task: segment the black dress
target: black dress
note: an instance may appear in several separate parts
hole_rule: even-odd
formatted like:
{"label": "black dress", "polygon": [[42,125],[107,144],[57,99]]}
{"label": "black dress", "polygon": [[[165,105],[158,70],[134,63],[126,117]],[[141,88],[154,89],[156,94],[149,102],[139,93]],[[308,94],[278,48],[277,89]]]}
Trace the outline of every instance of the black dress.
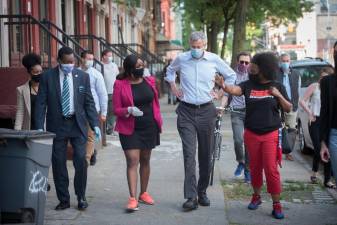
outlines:
{"label": "black dress", "polygon": [[34,118],[35,112],[35,107],[36,99],[37,95],[32,93],[30,94],[31,108],[31,130],[35,130],[36,129],[35,126],[35,116]]}
{"label": "black dress", "polygon": [[30,129],[32,130],[36,130],[35,125],[35,105],[37,94],[36,90],[34,89],[33,89],[35,92],[36,93],[32,93],[32,84],[29,82],[30,98],[30,116],[31,114],[30,121]]}
{"label": "black dress", "polygon": [[135,117],[135,128],[133,134],[127,135],[119,134],[120,141],[122,146],[123,150],[133,149],[150,150],[156,146],[160,144],[159,129],[157,124],[154,118],[152,104],[154,96],[154,93],[150,85],[144,80],[140,83],[131,85],[134,104],[137,107],[144,113],[143,116]]}

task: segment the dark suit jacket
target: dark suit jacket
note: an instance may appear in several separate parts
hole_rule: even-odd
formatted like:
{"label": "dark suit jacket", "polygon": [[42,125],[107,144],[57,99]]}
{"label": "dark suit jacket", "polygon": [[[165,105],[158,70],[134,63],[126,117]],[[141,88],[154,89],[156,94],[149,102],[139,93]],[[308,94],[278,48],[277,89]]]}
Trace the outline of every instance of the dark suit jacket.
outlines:
{"label": "dark suit jacket", "polygon": [[[291,91],[291,98],[290,100],[293,106],[292,111],[297,111],[298,107],[299,97],[299,91],[300,91],[298,87],[299,87],[300,77],[300,73],[296,70],[291,69],[289,74],[289,78]],[[277,75],[277,81],[284,85],[283,82],[283,73],[280,69]]]}
{"label": "dark suit jacket", "polygon": [[331,75],[326,76],[321,80],[320,84],[321,94],[321,101],[320,122],[320,141],[324,141],[328,146],[329,141],[329,137],[332,123],[333,121],[333,117],[337,115],[333,115],[334,97],[334,91],[336,91],[337,87],[337,77],[336,73]]}
{"label": "dark suit jacket", "polygon": [[[62,114],[61,97],[61,92],[59,72],[59,67],[55,67],[43,73],[41,77],[38,94],[36,101],[35,111],[36,125],[37,129],[44,129],[44,119],[46,114],[46,130],[54,133],[58,136],[68,135],[70,134],[63,134],[60,126],[63,120]],[[87,120],[93,130],[94,126],[99,126],[98,117],[93,98],[91,93],[89,75],[81,70],[74,68],[73,73],[72,71],[73,77],[74,103],[75,115],[76,121],[83,135],[87,137]]]}

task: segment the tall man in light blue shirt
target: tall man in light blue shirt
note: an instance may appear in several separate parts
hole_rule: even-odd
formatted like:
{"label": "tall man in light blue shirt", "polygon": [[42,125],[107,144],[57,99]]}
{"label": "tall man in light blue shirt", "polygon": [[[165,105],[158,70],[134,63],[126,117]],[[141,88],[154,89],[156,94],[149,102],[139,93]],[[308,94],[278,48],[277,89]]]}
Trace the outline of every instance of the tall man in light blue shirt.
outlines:
{"label": "tall man in light blue shirt", "polygon": [[[89,74],[90,82],[90,87],[91,91],[95,104],[96,109],[99,116],[100,121],[105,122],[107,114],[108,96],[103,76],[98,70],[93,67],[94,61],[94,54],[90,51],[83,51],[81,54],[81,65],[80,69]],[[95,165],[96,161],[97,150],[95,148],[95,136],[93,131],[92,131],[89,126],[88,131],[88,137],[86,153],[86,159],[89,165]]]}
{"label": "tall man in light blue shirt", "polygon": [[[197,209],[198,203],[203,206],[210,206],[210,201],[207,196],[206,191],[209,183],[210,171],[210,160],[214,129],[217,111],[212,101],[212,90],[214,86],[214,78],[216,73],[223,75],[227,84],[234,84],[236,77],[235,72],[218,56],[212,53],[205,51],[206,38],[203,32],[193,32],[190,37],[190,44],[191,50],[180,54],[170,65],[167,69],[166,75],[166,79],[170,84],[172,91],[181,101],[176,111],[178,116],[177,121],[177,125],[180,136],[182,140],[185,172],[184,191],[184,198],[188,200],[182,205],[185,210],[192,210]],[[196,178],[196,163],[195,159],[196,151],[196,139],[198,142],[199,179],[197,185]],[[176,72],[180,72],[180,85],[181,89],[178,90],[175,83]]]}

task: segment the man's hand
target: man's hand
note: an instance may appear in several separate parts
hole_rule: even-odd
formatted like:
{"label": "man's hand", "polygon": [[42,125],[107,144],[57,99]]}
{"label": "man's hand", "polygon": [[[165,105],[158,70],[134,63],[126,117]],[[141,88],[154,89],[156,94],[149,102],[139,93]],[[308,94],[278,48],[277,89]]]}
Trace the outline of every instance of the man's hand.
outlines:
{"label": "man's hand", "polygon": [[217,74],[215,77],[215,81],[214,79],[215,84],[222,88],[223,90],[225,87],[225,85],[223,76],[221,76]]}
{"label": "man's hand", "polygon": [[328,149],[325,143],[323,142],[321,145],[320,155],[323,162],[328,162],[330,158],[329,150]]}
{"label": "man's hand", "polygon": [[311,123],[316,121],[316,116],[314,116],[312,112],[310,112],[309,117],[309,124],[311,124]]}
{"label": "man's hand", "polygon": [[269,93],[275,97],[279,98],[279,97],[283,96],[282,95],[276,87],[270,87],[269,92]]}
{"label": "man's hand", "polygon": [[106,116],[102,115],[101,114],[100,119],[103,123],[104,122],[106,121]]}
{"label": "man's hand", "polygon": [[94,130],[96,141],[102,140],[101,139],[101,132],[99,127],[97,125],[95,128],[94,126]]}
{"label": "man's hand", "polygon": [[170,83],[171,90],[174,95],[178,98],[181,99],[183,97],[183,93],[182,90],[178,89],[177,88],[175,84],[176,83]]}
{"label": "man's hand", "polygon": [[134,106],[132,107],[128,107],[128,112],[135,117],[143,116],[143,112],[138,108]]}

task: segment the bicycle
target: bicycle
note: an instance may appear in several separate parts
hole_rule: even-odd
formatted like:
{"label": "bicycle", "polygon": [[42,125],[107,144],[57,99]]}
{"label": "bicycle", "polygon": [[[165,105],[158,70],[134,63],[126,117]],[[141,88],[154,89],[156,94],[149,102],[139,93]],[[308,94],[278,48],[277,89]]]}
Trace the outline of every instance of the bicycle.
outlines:
{"label": "bicycle", "polygon": [[216,107],[216,109],[223,112],[223,113],[219,113],[218,112],[217,117],[214,132],[214,143],[213,151],[211,155],[211,168],[210,179],[210,183],[211,187],[213,185],[214,177],[215,160],[219,160],[220,158],[221,151],[222,147],[222,142],[221,127],[222,117],[224,112],[229,112],[242,113],[242,111],[237,111],[231,107],[224,107],[226,108],[220,107]]}
{"label": "bicycle", "polygon": [[[216,124],[215,122],[214,136],[213,151],[211,155],[211,168],[210,179],[210,183],[211,187],[213,185],[214,175],[215,160],[219,160],[220,158],[221,149],[222,137],[220,130],[221,132],[222,113],[218,113],[217,115]],[[221,107],[217,107],[217,110],[226,111],[226,108]]]}

